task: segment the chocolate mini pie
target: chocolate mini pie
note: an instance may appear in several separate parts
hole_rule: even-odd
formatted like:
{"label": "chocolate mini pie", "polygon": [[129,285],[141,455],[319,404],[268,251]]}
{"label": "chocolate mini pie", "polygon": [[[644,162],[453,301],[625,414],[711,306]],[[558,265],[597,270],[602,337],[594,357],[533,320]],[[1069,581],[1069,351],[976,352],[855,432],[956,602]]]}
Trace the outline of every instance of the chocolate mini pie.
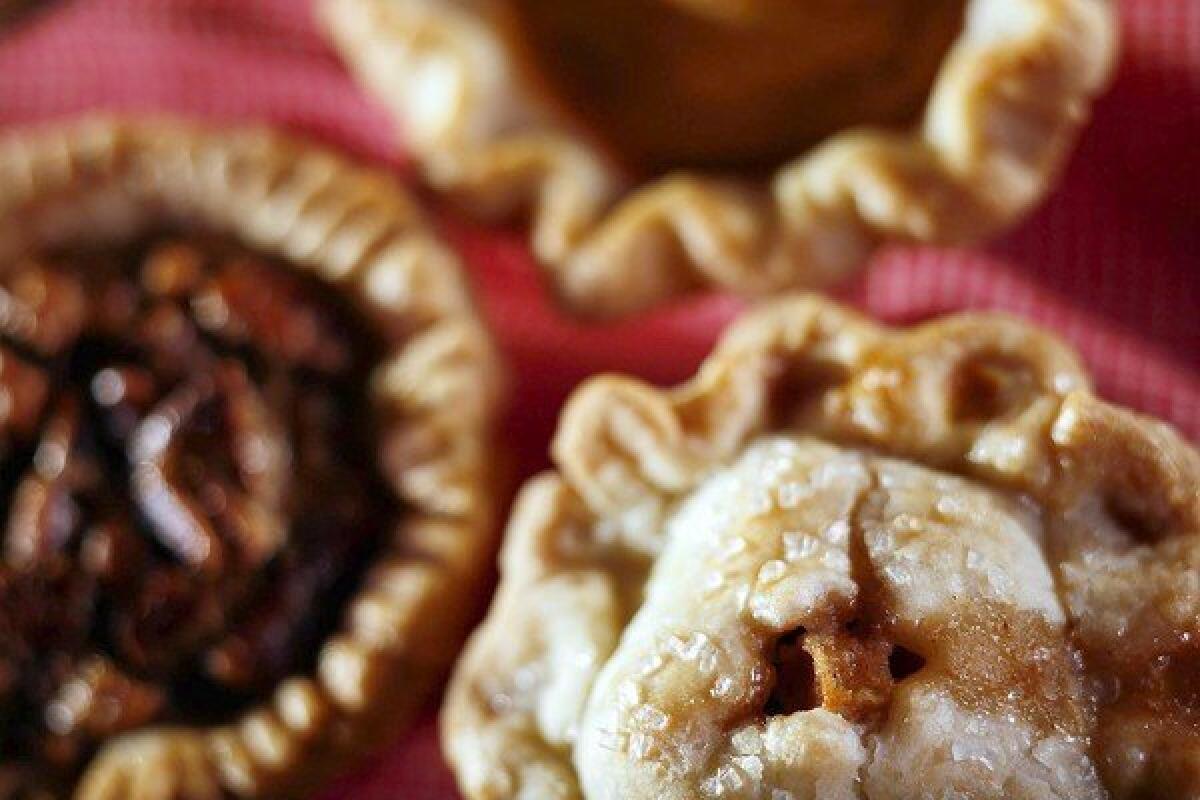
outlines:
{"label": "chocolate mini pie", "polygon": [[0,797],[150,798],[307,795],[321,778],[397,729],[424,702],[454,656],[470,614],[470,591],[489,559],[491,501],[487,441],[497,393],[497,363],[452,256],[433,238],[411,201],[391,181],[320,149],[261,130],[202,129],[176,123],[91,121],[6,135],[0,141],[0,480],[5,522],[0,531]]}
{"label": "chocolate mini pie", "polygon": [[409,148],[435,187],[454,193],[485,215],[530,213],[533,249],[567,303],[590,314],[621,314],[704,283],[757,294],[838,280],[859,267],[880,240],[955,243],[978,239],[1011,224],[1046,194],[1113,66],[1115,18],[1108,0],[871,0],[828,2],[766,0],[322,0],[323,16],[350,65],[398,116]]}
{"label": "chocolate mini pie", "polygon": [[1200,456],[1166,425],[1097,400],[1076,357],[1056,340],[1013,319],[978,314],[950,317],[907,330],[888,330],[815,296],[778,300],[736,322],[692,381],[667,392],[619,376],[594,378],[568,402],[552,449],[558,469],[531,480],[517,501],[502,559],[502,580],[492,611],[462,657],[443,712],[444,747],[467,798],[834,800],[941,798],[1181,798],[1200,794]]}

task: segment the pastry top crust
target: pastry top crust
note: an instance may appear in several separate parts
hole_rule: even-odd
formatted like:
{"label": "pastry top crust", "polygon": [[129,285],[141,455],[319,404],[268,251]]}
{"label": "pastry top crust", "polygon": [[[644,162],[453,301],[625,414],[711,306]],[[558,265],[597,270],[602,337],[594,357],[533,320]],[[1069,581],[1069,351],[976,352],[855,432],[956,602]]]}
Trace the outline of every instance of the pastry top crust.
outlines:
{"label": "pastry top crust", "polygon": [[[965,313],[904,330],[889,330],[817,296],[775,300],[735,322],[693,379],[668,391],[616,376],[594,378],[568,401],[552,450],[559,470],[533,479],[517,501],[502,558],[502,581],[492,611],[463,656],[443,711],[444,747],[469,798],[912,797],[923,791],[996,798],[1186,796],[1200,788],[1200,742],[1194,676],[1199,668],[1200,455],[1166,425],[1096,399],[1077,357],[1052,337],[1006,316]],[[788,660],[803,649],[810,676],[797,690]]]}
{"label": "pastry top crust", "polygon": [[[1110,0],[969,0],[965,27],[940,70],[920,125],[907,134],[852,128],[780,167],[769,180],[736,180],[684,172],[637,186],[522,75],[520,61],[504,35],[511,11],[504,0],[322,0],[323,17],[352,68],[402,120],[407,143],[435,187],[452,192],[485,215],[529,211],[533,249],[566,303],[583,314],[625,314],[704,283],[753,294],[826,284],[855,271],[878,242],[887,239],[950,243],[981,238],[1013,223],[1049,190],[1097,95],[1106,85],[1115,60],[1116,24]],[[732,24],[767,3],[676,0],[677,4]]]}
{"label": "pastry top crust", "polygon": [[382,468],[405,510],[395,530],[381,536],[381,550],[332,635],[320,645],[314,673],[292,675],[229,725],[144,729],[112,740],[91,762],[75,795],[81,799],[294,795],[377,741],[417,709],[452,660],[471,609],[470,586],[487,566],[494,494],[486,453],[501,386],[498,358],[473,306],[455,257],[435,239],[412,200],[393,181],[318,147],[260,128],[203,127],[169,120],[91,119],[7,133],[0,140],[0,263],[70,245],[118,245],[160,227],[217,233],[311,275],[345,300],[388,344],[366,390],[379,418]]}

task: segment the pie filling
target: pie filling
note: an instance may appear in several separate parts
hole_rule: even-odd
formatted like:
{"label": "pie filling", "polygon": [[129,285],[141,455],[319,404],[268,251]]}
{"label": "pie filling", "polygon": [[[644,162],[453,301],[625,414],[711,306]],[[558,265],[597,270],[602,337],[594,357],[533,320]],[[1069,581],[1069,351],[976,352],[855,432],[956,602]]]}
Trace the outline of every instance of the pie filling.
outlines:
{"label": "pie filling", "polygon": [[768,0],[730,5],[751,10],[726,16],[706,9],[720,3],[666,0],[513,0],[515,37],[532,72],[549,87],[549,93],[635,172],[657,174],[679,168],[766,169],[784,162],[837,132],[857,125],[908,126],[918,118],[946,53],[962,30],[965,0]]}
{"label": "pie filling", "polygon": [[219,240],[162,237],[119,251],[73,252],[12,264],[0,278],[0,487],[4,512],[0,538],[0,796],[15,786],[68,787],[105,739],[148,724],[208,724],[230,720],[289,674],[311,668],[319,645],[338,620],[342,605],[399,508],[373,462],[372,414],[362,388],[381,346],[305,277]]}

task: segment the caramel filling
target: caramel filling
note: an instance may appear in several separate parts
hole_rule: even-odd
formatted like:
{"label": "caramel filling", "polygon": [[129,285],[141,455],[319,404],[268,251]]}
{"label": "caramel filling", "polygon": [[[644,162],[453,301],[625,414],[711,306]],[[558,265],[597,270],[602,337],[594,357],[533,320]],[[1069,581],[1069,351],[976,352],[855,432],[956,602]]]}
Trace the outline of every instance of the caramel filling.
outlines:
{"label": "caramel filling", "polygon": [[762,0],[732,4],[726,14],[715,0],[514,0],[514,35],[535,78],[545,83],[551,95],[635,172],[654,174],[678,168],[763,169],[781,164],[837,132],[858,125],[909,126],[919,117],[944,57],[962,29],[965,0]]}
{"label": "caramel filling", "polygon": [[372,415],[361,390],[379,345],[303,276],[219,242],[171,240],[113,253],[74,253],[10,265],[0,277],[0,487],[4,511],[0,556],[0,794],[11,784],[61,789],[69,785],[104,739],[150,723],[205,723],[230,719],[294,671],[307,670],[376,545],[398,510],[374,465]]}

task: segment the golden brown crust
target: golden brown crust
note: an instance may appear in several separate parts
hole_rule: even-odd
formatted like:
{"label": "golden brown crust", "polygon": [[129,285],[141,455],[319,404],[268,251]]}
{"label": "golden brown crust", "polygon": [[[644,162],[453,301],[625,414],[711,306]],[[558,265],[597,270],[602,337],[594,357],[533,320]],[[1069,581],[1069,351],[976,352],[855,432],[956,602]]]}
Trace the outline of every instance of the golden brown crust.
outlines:
{"label": "golden brown crust", "polygon": [[[965,29],[944,62],[919,129],[906,134],[851,129],[781,167],[769,182],[719,180],[706,175],[680,174],[636,187],[525,82],[503,34],[504,0],[322,0],[323,17],[352,68],[399,117],[408,143],[434,187],[455,193],[487,215],[529,209],[533,247],[565,301],[580,312],[604,315],[630,312],[705,282],[752,295],[830,283],[857,269],[881,239],[955,243],[983,237],[1013,223],[1049,190],[1096,97],[1107,83],[1115,58],[1115,19],[1109,0],[970,0]],[[755,3],[714,3],[692,2],[711,14],[746,13]]]}
{"label": "golden brown crust", "polygon": [[385,467],[407,512],[347,609],[340,627],[320,648],[315,675],[296,675],[277,687],[268,701],[222,727],[140,731],[112,742],[94,759],[77,793],[79,799],[217,797],[222,790],[248,796],[296,795],[416,711],[449,664],[470,613],[470,587],[486,567],[493,502],[487,443],[499,395],[498,359],[472,304],[454,256],[435,239],[412,201],[391,180],[324,150],[263,129],[205,128],[172,121],[98,119],[8,134],[0,140],[0,259],[74,243],[119,242],[155,225],[196,226],[229,236],[308,271],[345,297],[394,343],[370,388],[388,450]]}
{"label": "golden brown crust", "polygon": [[[1195,699],[1185,677],[1200,668],[1196,563],[1200,563],[1200,456],[1169,427],[1096,399],[1077,356],[1053,338],[1009,317],[966,313],[905,330],[889,330],[819,297],[775,300],[737,320],[693,379],[670,391],[614,376],[591,379],[567,403],[552,450],[559,471],[534,480],[518,498],[502,559],[502,582],[492,610],[461,661],[443,711],[444,748],[469,798],[747,797],[809,797],[804,787],[825,786],[823,797],[902,797],[912,777],[962,790],[966,774],[979,797],[1184,796],[1196,786],[1200,753]],[[815,667],[820,709],[800,714],[763,717],[762,659],[774,639],[799,625]],[[929,661],[913,681],[878,676],[879,638],[911,649]],[[921,740],[946,749],[959,736],[963,761],[991,765],[984,774],[932,749],[923,762],[904,748]],[[751,500],[719,494],[740,469]],[[721,514],[711,559],[702,529]],[[879,722],[881,691],[899,711]],[[789,504],[779,492],[804,490],[807,502]],[[828,628],[849,615],[868,628]],[[792,607],[813,592],[823,599],[810,609]],[[755,491],[778,492],[758,510]],[[795,478],[775,486],[780,469]]]}

